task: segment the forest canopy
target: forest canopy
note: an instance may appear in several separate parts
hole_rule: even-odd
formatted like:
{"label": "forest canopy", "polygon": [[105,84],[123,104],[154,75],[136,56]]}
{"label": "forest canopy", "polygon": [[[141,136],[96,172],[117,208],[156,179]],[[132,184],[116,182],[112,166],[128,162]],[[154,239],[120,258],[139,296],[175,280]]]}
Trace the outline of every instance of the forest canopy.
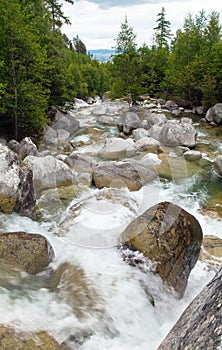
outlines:
{"label": "forest canopy", "polygon": [[[184,20],[183,27],[179,29],[173,38],[164,7],[157,15],[156,25],[154,29],[153,42],[150,47],[145,44],[141,47],[137,46],[135,29],[129,25],[127,17],[120,27],[120,31],[115,41],[115,53],[110,61],[100,63],[87,53],[87,48],[76,33],[71,39],[62,33],[62,23],[70,23],[68,18],[63,11],[63,1],[53,0],[0,0],[0,102],[0,126],[1,134],[7,134],[9,138],[20,139],[27,135],[37,138],[41,135],[44,126],[50,123],[47,113],[51,106],[62,107],[68,102],[74,102],[75,97],[82,98],[98,95],[102,96],[104,92],[109,91],[112,98],[119,98],[130,94],[135,101],[143,93],[154,97],[179,98],[187,99],[196,105],[201,104],[208,107],[218,102],[222,102],[222,46],[220,18],[216,11],[208,15],[201,10],[195,17],[188,14]],[[64,0],[72,4],[74,0]]]}

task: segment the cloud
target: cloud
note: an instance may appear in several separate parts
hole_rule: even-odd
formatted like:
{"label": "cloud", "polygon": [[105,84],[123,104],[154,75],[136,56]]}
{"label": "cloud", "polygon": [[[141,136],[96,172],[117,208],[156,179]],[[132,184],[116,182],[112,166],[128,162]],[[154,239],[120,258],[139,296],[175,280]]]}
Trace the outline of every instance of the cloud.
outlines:
{"label": "cloud", "polygon": [[[113,7],[128,7],[134,5],[152,4],[156,4],[165,2],[169,2],[173,0],[121,0],[123,1],[115,0],[89,0],[89,1],[99,5],[100,8],[104,10],[106,10]],[[182,0],[185,1],[187,0]]]}

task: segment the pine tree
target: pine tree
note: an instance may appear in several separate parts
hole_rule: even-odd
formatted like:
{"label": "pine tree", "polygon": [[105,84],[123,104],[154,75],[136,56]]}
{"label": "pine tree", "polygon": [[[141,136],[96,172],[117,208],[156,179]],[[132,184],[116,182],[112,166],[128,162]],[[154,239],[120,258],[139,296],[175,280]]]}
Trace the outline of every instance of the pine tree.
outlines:
{"label": "pine tree", "polygon": [[127,16],[125,16],[125,21],[121,25],[120,31],[117,38],[115,40],[116,42],[115,51],[117,54],[122,53],[128,52],[132,50],[135,50],[137,46],[136,41],[136,35],[134,32],[134,31],[133,27],[129,26]]}
{"label": "pine tree", "polygon": [[167,20],[166,19],[165,9],[166,8],[162,7],[161,11],[157,16],[158,18],[156,22],[157,22],[157,26],[154,28],[155,32],[155,37],[154,35],[155,42],[158,48],[164,48],[168,47],[168,42],[172,35],[171,32],[170,27],[171,23]]}

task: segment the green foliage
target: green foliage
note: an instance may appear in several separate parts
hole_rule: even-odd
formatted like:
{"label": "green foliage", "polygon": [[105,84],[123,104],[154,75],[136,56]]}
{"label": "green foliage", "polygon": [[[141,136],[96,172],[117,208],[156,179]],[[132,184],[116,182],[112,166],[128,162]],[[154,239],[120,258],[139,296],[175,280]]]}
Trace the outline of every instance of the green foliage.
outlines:
{"label": "green foliage", "polygon": [[168,48],[168,42],[172,35],[171,32],[170,27],[171,23],[167,20],[166,19],[165,9],[166,8],[162,7],[161,12],[157,14],[158,19],[156,20],[157,24],[157,25],[154,29],[155,31],[154,40],[158,48]]}
{"label": "green foliage", "polygon": [[136,44],[136,35],[134,32],[134,31],[133,27],[129,26],[127,17],[126,15],[124,23],[121,24],[120,32],[119,33],[117,38],[115,39],[116,43],[115,50],[117,54],[119,54],[129,52],[136,50],[137,45]]}

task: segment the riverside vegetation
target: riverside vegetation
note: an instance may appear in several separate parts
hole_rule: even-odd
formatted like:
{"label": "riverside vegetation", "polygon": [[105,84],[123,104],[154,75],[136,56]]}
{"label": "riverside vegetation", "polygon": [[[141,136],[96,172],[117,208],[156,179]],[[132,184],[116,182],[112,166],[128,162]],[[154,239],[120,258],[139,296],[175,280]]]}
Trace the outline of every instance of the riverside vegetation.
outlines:
{"label": "riverside vegetation", "polygon": [[[1,267],[0,286],[0,348],[5,349],[73,349],[92,350],[117,349],[144,350],[192,348],[196,346],[219,349],[221,342],[221,261],[222,257],[221,224],[221,183],[222,165],[221,132],[222,116],[220,67],[221,30],[218,13],[214,12],[207,18],[202,10],[194,19],[189,15],[169,46],[170,24],[166,19],[164,7],[158,14],[153,47],[136,48],[136,37],[126,18],[116,41],[116,53],[111,62],[101,64],[87,55],[85,46],[77,36],[71,41],[61,34],[62,21],[68,22],[59,1],[11,1],[2,2],[1,25],[2,36],[1,79],[0,208],[0,263]],[[159,345],[174,324],[175,326],[164,341]],[[192,51],[185,46],[193,42]],[[88,97],[86,102],[75,97]]]}

